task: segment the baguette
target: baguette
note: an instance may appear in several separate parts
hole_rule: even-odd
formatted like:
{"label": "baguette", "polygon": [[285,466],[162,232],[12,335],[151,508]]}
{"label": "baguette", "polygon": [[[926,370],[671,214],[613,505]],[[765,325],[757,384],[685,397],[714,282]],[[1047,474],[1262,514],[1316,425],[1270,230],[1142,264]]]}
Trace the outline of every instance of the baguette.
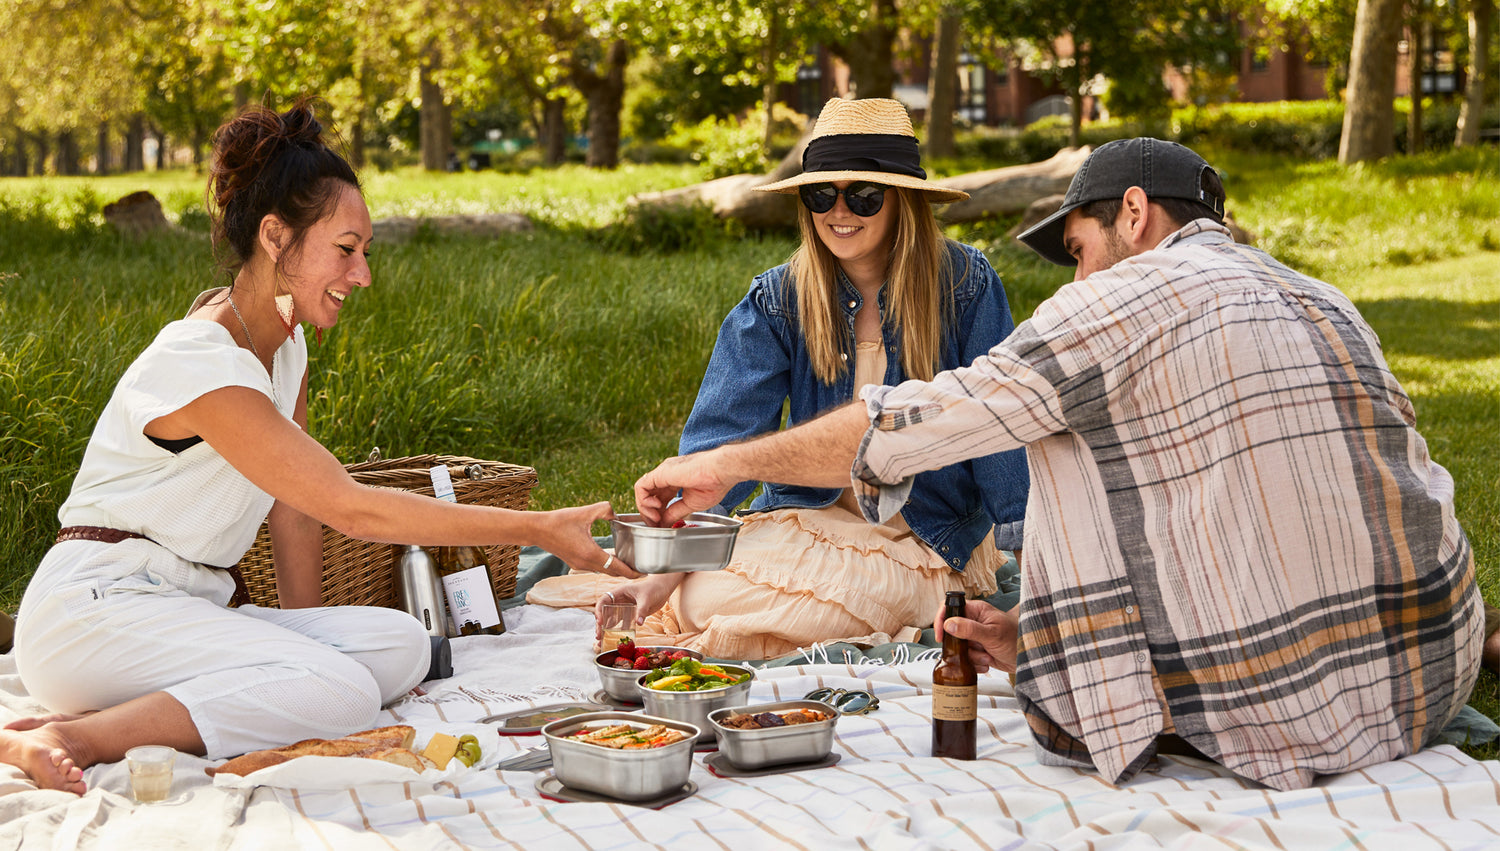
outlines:
{"label": "baguette", "polygon": [[[297,757],[313,755],[324,756],[374,758],[405,765],[419,772],[432,765],[430,761],[425,762],[408,749],[414,740],[415,729],[407,725],[395,725],[354,733],[338,739],[308,739],[277,748],[251,752],[230,760],[218,766],[204,769],[210,776],[220,773],[244,776],[260,769],[280,764]],[[404,759],[397,751],[410,754],[412,759]]]}

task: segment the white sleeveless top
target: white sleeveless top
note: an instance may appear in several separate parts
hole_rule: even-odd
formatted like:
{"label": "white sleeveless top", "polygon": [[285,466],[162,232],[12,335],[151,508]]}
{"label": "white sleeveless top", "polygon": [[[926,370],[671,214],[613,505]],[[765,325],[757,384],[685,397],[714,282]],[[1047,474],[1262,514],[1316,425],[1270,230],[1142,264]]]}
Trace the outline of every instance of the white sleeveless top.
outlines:
{"label": "white sleeveless top", "polygon": [[[245,386],[265,394],[289,420],[293,415],[308,357],[302,328],[276,350],[271,377],[250,350],[239,347],[224,326],[210,320],[186,319],[168,323],[121,377],[92,434],[70,494],[57,513],[62,526],[99,526],[139,533],[188,561],[223,567],[234,565],[249,548],[274,500],[230,465],[204,440],[176,454],[152,442],[142,430],[149,422],[178,410],[204,394],[228,386]],[[197,298],[195,307],[216,290]]]}

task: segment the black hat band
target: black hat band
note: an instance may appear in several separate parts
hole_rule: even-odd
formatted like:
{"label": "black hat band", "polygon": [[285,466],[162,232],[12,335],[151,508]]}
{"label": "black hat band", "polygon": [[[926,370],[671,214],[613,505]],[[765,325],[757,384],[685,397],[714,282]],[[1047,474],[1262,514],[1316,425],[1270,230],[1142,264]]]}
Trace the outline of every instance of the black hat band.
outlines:
{"label": "black hat band", "polygon": [[927,175],[920,165],[919,148],[915,137],[891,134],[841,134],[821,137],[810,142],[803,154],[803,172],[860,171],[898,174],[925,180]]}

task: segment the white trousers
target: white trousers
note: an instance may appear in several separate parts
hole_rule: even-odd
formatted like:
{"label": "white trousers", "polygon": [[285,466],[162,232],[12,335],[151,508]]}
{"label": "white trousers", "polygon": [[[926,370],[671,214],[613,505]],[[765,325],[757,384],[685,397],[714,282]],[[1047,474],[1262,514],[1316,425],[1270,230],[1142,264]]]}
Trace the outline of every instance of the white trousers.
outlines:
{"label": "white trousers", "polygon": [[403,611],[371,607],[337,607],[290,610],[256,607],[225,608],[234,586],[228,573],[185,561],[147,540],[128,540],[114,545],[75,540],[52,547],[27,587],[18,616],[14,654],[21,679],[30,694],[56,712],[76,713],[104,709],[156,691],[165,691],[186,706],[212,759],[316,737],[335,737],[373,726],[381,707],[403,695],[421,681],[429,667],[430,641],[420,622]]}

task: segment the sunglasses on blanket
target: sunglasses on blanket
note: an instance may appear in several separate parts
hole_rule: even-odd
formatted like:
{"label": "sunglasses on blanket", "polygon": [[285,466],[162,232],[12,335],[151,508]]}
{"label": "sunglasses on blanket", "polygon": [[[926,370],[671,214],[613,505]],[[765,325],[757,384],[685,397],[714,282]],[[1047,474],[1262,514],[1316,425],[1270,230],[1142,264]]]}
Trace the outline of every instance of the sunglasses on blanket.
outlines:
{"label": "sunglasses on blanket", "polygon": [[837,709],[844,715],[859,715],[878,710],[880,701],[878,697],[868,691],[837,689],[828,686],[811,691],[802,699],[823,702]]}

